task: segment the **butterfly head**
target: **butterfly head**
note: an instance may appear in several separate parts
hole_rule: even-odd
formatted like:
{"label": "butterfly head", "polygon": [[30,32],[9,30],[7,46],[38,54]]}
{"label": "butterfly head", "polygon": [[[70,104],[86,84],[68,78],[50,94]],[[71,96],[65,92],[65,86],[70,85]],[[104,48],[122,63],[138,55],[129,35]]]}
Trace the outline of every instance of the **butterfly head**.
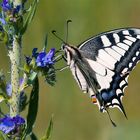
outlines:
{"label": "butterfly head", "polygon": [[70,65],[72,61],[72,60],[76,60],[78,53],[77,55],[78,51],[75,47],[74,47],[68,44],[64,43],[63,43],[61,47],[62,51],[64,51],[64,57],[67,62],[68,65]]}
{"label": "butterfly head", "polygon": [[66,54],[68,52],[72,54],[70,55],[75,55],[76,51],[75,53],[76,49],[76,48],[68,44],[64,44],[66,43],[62,44],[61,48],[63,52],[64,51]]}

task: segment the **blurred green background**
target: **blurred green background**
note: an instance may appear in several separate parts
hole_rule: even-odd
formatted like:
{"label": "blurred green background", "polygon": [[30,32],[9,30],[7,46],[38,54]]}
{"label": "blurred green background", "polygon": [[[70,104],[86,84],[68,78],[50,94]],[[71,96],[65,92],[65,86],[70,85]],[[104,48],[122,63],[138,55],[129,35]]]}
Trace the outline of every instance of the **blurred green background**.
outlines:
{"label": "blurred green background", "polygon": [[[139,77],[140,73],[140,65],[138,65],[136,69],[132,72],[129,78],[129,87],[125,91],[125,96],[123,99],[123,103],[128,116],[128,120],[126,120],[122,114],[116,109],[110,110],[111,116],[118,126],[117,128],[113,128],[108,118],[107,114],[100,113],[97,107],[91,103],[90,98],[86,95],[81,92],[77,84],[73,78],[69,69],[62,72],[57,72],[57,82],[55,86],[51,87],[44,83],[44,79],[40,77],[40,89],[39,110],[34,130],[40,138],[44,134],[50,120],[51,114],[54,114],[54,128],[52,134],[52,140],[122,140],[140,140],[140,103],[140,81]],[[33,21],[28,30],[24,36],[23,41],[24,48],[23,49],[23,54],[31,54],[32,48],[37,47],[42,48],[44,42],[46,31],[48,34],[48,50],[52,47],[60,48],[61,42],[52,35],[51,31],[55,29],[60,36],[65,39],[66,29],[66,20],[70,19],[73,21],[70,25],[69,30],[69,44],[77,45],[92,36],[105,31],[122,27],[126,27],[131,26],[136,27],[140,27],[140,0],[69,0],[40,0],[36,15]],[[0,66],[5,72],[5,73],[9,71],[9,59],[6,54],[6,50],[4,46],[1,50],[0,61]],[[60,62],[57,67],[63,66],[65,62]]]}

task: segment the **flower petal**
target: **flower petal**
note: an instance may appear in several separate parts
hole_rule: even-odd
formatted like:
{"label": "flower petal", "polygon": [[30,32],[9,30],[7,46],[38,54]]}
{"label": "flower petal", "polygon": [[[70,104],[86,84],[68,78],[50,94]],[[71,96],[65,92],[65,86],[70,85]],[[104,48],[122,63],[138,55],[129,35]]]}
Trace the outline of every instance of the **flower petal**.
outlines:
{"label": "flower petal", "polygon": [[15,124],[10,117],[6,116],[4,117],[6,118],[2,118],[0,121],[0,130],[4,132],[6,134],[10,132],[15,129]]}
{"label": "flower petal", "polygon": [[13,131],[22,125],[26,123],[25,122],[24,118],[22,118],[22,117],[18,115],[14,117],[13,118],[7,115],[5,117],[0,119],[0,130],[4,132],[6,134],[11,133],[9,132]]}
{"label": "flower petal", "polygon": [[5,19],[1,18],[0,17],[0,21],[4,26],[6,23]]}
{"label": "flower petal", "polygon": [[8,0],[3,0],[2,4],[1,4],[3,11],[6,11],[11,10],[12,6],[11,8],[11,5],[10,5]]}
{"label": "flower petal", "polygon": [[32,57],[35,57],[35,59],[38,55],[37,51],[38,49],[39,48],[34,48],[32,51]]}
{"label": "flower petal", "polygon": [[6,91],[8,96],[11,96],[12,94],[12,86],[9,82],[7,85],[6,83]]}
{"label": "flower petal", "polygon": [[46,52],[40,52],[38,55],[36,60],[37,66],[44,67],[45,66],[44,63],[44,59],[46,55]]}
{"label": "flower petal", "polygon": [[12,119],[15,124],[17,125],[21,125],[25,123],[24,117],[23,119],[21,116],[17,115],[16,117],[12,117],[14,118]]}
{"label": "flower petal", "polygon": [[52,48],[47,55],[48,60],[50,58],[51,60],[54,56],[55,52],[55,48]]}
{"label": "flower petal", "polygon": [[45,65],[49,64],[53,64],[54,63],[53,59],[55,52],[55,48],[52,48],[49,52],[45,57],[44,62],[47,64]]}

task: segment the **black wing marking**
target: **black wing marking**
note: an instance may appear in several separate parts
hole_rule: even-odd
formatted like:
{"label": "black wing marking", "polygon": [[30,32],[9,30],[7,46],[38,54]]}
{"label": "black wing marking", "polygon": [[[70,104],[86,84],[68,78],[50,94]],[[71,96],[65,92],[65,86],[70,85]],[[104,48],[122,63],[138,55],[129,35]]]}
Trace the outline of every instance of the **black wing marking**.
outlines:
{"label": "black wing marking", "polygon": [[[100,109],[104,111],[107,107],[118,107],[125,115],[126,116],[122,103],[122,98],[124,95],[124,90],[128,83],[127,79],[129,75],[129,73],[135,66],[139,61],[140,59],[140,29],[132,28],[128,28],[124,29],[121,29],[103,33],[95,37],[89,39],[78,46],[79,50],[83,53],[86,58],[93,60],[97,62],[103,66],[109,71],[110,71],[114,72],[114,74],[110,76],[110,73],[108,72],[106,76],[97,75],[95,76],[98,76],[97,81],[100,84],[101,88],[99,91],[99,98],[97,95],[97,97],[100,101]],[[107,82],[109,85],[106,89],[103,85],[102,79],[103,79],[105,78],[107,79],[103,82]],[[109,75],[110,79],[111,80],[107,80]]]}

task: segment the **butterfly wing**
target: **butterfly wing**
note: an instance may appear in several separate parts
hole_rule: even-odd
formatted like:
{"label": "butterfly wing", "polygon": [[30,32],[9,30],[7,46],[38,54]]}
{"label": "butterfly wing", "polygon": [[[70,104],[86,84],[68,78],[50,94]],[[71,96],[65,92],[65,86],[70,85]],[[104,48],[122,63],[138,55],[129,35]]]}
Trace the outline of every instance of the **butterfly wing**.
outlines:
{"label": "butterfly wing", "polygon": [[[89,39],[78,46],[78,47],[80,51],[84,56],[88,63],[95,73],[96,79],[99,84],[101,88],[98,90],[97,99],[100,100],[100,107],[101,111],[105,111],[107,109],[105,108],[118,107],[126,116],[122,103],[122,98],[124,95],[124,90],[127,85],[128,85],[128,81],[127,81],[130,71],[133,69],[140,59],[140,29],[134,28],[124,28],[126,29],[121,29],[103,33],[95,37]],[[106,71],[106,74],[104,74],[104,71]]]}

